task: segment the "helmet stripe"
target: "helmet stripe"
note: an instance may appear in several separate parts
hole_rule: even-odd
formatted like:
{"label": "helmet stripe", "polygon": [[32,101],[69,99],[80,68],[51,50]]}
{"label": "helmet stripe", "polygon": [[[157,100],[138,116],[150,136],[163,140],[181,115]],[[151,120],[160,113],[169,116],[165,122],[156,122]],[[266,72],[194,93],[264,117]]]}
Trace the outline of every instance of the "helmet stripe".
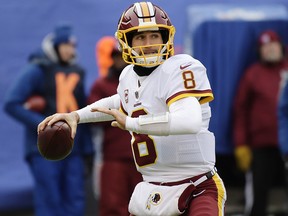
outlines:
{"label": "helmet stripe", "polygon": [[148,8],[149,8],[149,12],[151,16],[151,22],[156,23],[155,15],[154,8],[151,2],[147,2]]}
{"label": "helmet stripe", "polygon": [[140,3],[142,14],[143,17],[147,17],[142,20],[145,22],[151,22],[151,16],[148,6],[146,2],[140,2]]}
{"label": "helmet stripe", "polygon": [[143,20],[140,18],[143,17],[143,16],[140,4],[138,3],[133,4],[135,5],[136,9],[136,11],[138,18],[139,25],[142,25],[143,24]]}
{"label": "helmet stripe", "polygon": [[143,16],[140,4],[139,3],[135,3],[134,5],[136,8],[136,12],[138,17],[142,17]]}

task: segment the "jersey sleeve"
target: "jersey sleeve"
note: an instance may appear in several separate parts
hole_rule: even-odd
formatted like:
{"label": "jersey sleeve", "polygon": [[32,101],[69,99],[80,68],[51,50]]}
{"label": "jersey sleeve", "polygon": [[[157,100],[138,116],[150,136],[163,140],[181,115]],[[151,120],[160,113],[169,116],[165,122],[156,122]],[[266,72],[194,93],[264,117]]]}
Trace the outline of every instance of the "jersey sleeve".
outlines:
{"label": "jersey sleeve", "polygon": [[207,75],[206,68],[202,65],[200,61],[197,60],[188,55],[178,55],[177,58],[171,58],[165,66],[164,70],[169,71],[169,77],[166,84],[165,83],[166,101],[167,105],[170,106],[174,102],[180,99],[187,97],[197,97],[201,105],[202,104],[212,101],[214,99],[213,95]]}

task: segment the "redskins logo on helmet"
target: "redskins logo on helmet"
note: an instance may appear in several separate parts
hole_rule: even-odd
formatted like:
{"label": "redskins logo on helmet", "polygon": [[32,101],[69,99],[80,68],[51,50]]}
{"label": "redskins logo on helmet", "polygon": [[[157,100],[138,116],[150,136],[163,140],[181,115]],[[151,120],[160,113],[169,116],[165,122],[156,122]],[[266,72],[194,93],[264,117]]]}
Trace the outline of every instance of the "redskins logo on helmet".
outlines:
{"label": "redskins logo on helmet", "polygon": [[[171,23],[169,18],[165,11],[150,2],[139,2],[132,5],[123,13],[119,21],[117,31],[115,35],[119,42],[120,47],[124,61],[128,63],[145,67],[153,67],[163,63],[163,61],[174,54],[174,48],[173,43],[175,31],[174,27]],[[163,44],[155,44],[146,46],[132,47],[132,38],[135,32],[143,32],[144,31],[158,31],[162,34]],[[158,52],[151,54],[145,54],[143,50],[147,47],[157,47]],[[140,50],[140,55],[135,51],[135,47]]]}

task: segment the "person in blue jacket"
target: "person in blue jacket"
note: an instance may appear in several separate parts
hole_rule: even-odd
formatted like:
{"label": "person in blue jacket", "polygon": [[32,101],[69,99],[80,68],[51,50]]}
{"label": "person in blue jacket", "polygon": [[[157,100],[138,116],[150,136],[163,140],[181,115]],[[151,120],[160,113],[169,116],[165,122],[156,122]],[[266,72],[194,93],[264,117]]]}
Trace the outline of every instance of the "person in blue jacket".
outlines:
{"label": "person in blue jacket", "polygon": [[[40,49],[32,53],[29,57],[28,63],[22,70],[9,90],[5,98],[4,107],[5,111],[12,117],[24,125],[25,131],[25,157],[31,170],[34,181],[34,210],[36,216],[83,216],[85,211],[85,176],[87,169],[87,159],[90,159],[92,165],[94,152],[91,137],[86,125],[79,129],[74,141],[74,145],[72,153],[63,160],[55,161],[50,161],[42,157],[39,152],[37,146],[37,125],[46,117],[56,112],[64,112],[76,110],[86,105],[86,98],[84,88],[84,79],[85,73],[81,66],[76,63],[76,40],[71,26],[67,24],[62,24],[55,27],[54,31],[50,33],[44,38]],[[32,103],[26,102],[37,96],[45,100],[45,107],[41,110],[35,108]]]}
{"label": "person in blue jacket", "polygon": [[281,91],[278,104],[278,133],[279,145],[281,152],[283,156],[285,167],[285,174],[287,187],[287,193],[288,191],[288,71],[285,71],[287,72],[281,74],[282,79],[281,80]]}

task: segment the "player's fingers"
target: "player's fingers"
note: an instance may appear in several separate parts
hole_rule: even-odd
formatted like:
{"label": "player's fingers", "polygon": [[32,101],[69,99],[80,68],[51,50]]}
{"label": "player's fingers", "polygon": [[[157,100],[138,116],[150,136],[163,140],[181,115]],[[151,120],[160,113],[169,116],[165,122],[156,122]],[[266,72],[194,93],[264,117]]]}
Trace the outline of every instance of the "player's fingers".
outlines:
{"label": "player's fingers", "polygon": [[44,129],[46,124],[44,122],[43,124],[43,120],[42,122],[38,124],[37,131],[38,134],[40,134],[38,133]]}
{"label": "player's fingers", "polygon": [[71,137],[73,140],[75,136],[77,131],[77,128],[79,120],[79,116],[76,112],[72,112],[64,116],[66,117],[65,119],[69,126],[70,126],[71,130]]}
{"label": "player's fingers", "polygon": [[43,131],[49,122],[53,117],[54,116],[49,116],[47,117],[38,125],[37,130],[38,134],[40,131]]}
{"label": "player's fingers", "polygon": [[57,121],[64,120],[66,119],[60,114],[55,114],[51,116],[51,118],[47,124],[49,126],[50,126],[57,122]]}
{"label": "player's fingers", "polygon": [[117,121],[112,121],[111,124],[111,126],[116,127],[120,126],[119,125]]}
{"label": "player's fingers", "polygon": [[76,135],[77,127],[77,125],[72,125],[71,128],[71,138],[74,139]]}
{"label": "player's fingers", "polygon": [[121,128],[119,129],[125,130],[125,128],[120,124],[116,121],[112,121],[114,122],[111,122],[111,126]]}
{"label": "player's fingers", "polygon": [[45,123],[44,126],[42,121],[39,125],[38,123],[37,132],[39,135],[39,132],[43,130],[45,127]]}

